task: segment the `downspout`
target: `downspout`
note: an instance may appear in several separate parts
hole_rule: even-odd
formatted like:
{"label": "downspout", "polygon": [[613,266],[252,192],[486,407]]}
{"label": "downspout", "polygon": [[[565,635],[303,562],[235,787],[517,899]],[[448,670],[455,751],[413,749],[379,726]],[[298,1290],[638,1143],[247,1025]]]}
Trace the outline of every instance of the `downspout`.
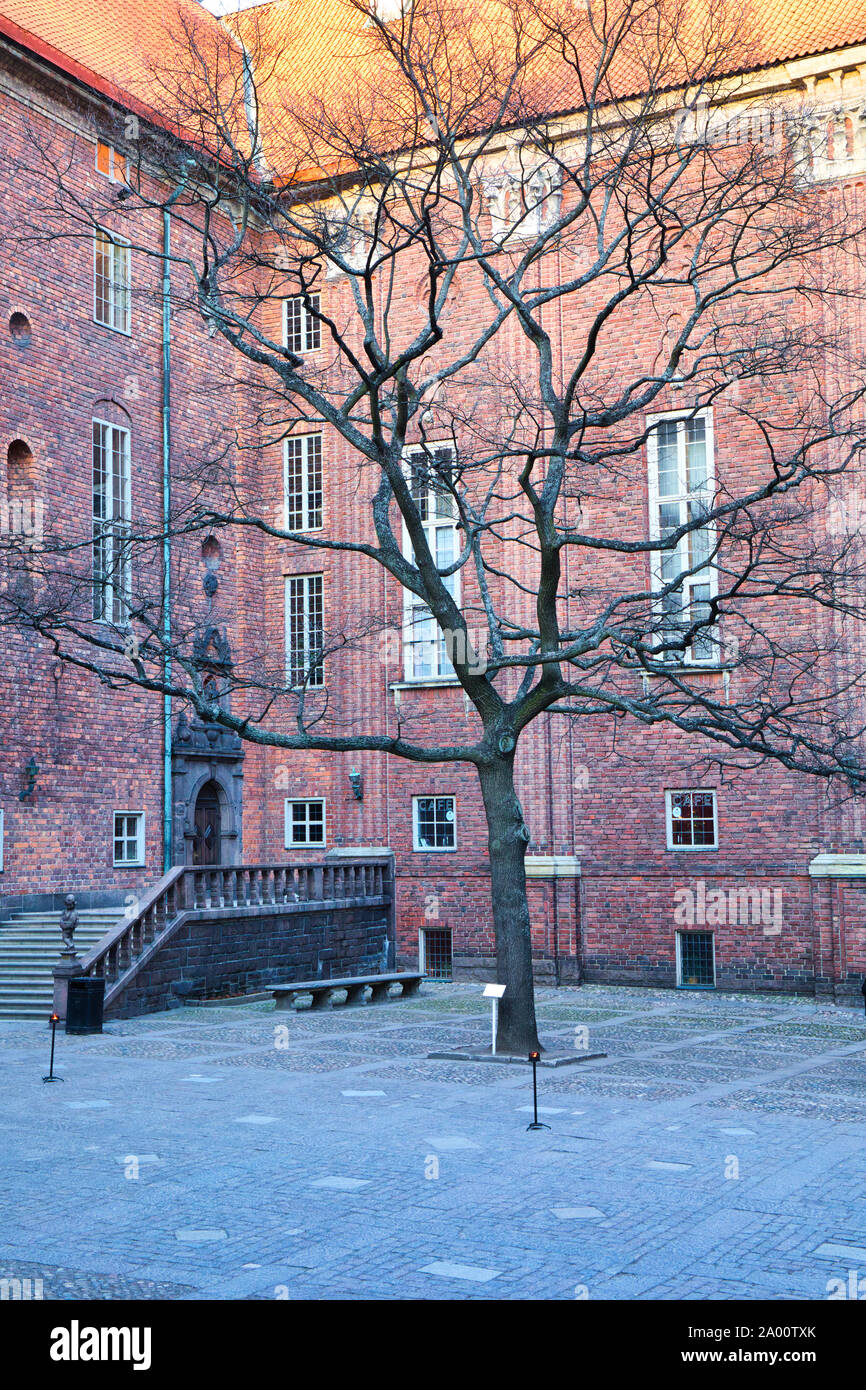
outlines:
{"label": "downspout", "polygon": [[[171,681],[171,660],[170,647],[172,635],[171,608],[171,552],[170,537],[171,489],[170,468],[171,446],[171,311],[170,304],[171,278],[170,255],[171,217],[168,204],[163,210],[162,343],[162,467],[163,523],[162,558],[163,566],[162,606],[163,676],[166,687]],[[167,873],[172,866],[173,810],[172,783],[172,696],[166,691],[163,696],[163,874]],[[170,201],[174,201],[180,192],[178,188]]]}
{"label": "downspout", "polygon": [[[162,556],[163,568],[162,603],[163,678],[166,686],[170,684],[172,672],[171,657],[172,624],[171,607],[171,546],[170,539],[171,505],[171,218],[170,209],[181,195],[186,183],[185,177],[171,195],[163,209],[162,260],[163,264],[162,287],[162,466],[163,522]],[[167,691],[163,696],[163,873],[167,873],[172,866],[173,812],[172,777],[172,700]]]}

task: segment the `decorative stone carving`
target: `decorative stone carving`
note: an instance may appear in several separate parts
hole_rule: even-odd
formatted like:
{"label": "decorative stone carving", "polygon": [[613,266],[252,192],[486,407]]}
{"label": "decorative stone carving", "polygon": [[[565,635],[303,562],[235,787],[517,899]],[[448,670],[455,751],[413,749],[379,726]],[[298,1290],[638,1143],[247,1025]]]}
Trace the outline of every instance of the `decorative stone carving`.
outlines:
{"label": "decorative stone carving", "polygon": [[68,960],[78,959],[74,943],[74,935],[79,919],[79,915],[76,909],[76,900],[73,894],[67,894],[64,901],[65,905],[60,918],[60,927],[63,943],[63,948],[60,956]]}

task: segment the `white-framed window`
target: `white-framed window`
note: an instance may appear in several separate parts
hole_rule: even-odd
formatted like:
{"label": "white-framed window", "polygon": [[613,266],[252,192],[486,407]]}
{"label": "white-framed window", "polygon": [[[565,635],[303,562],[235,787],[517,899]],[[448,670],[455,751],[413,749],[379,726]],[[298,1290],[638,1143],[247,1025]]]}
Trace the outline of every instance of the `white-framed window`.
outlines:
{"label": "white-framed window", "polygon": [[112,146],[106,142],[98,141],[96,146],[95,157],[95,167],[98,172],[113,182],[120,182],[127,183],[129,176],[128,160],[126,156],[120,153]]}
{"label": "white-framed window", "polygon": [[122,625],[126,621],[131,594],[130,531],[131,512],[130,493],[130,435],[127,429],[96,419],[92,423],[92,528],[93,618]]}
{"label": "white-framed window", "polygon": [[113,821],[114,865],[132,867],[145,865],[145,841],[144,837],[145,821],[145,812],[115,811]]}
{"label": "white-framed window", "polygon": [[324,635],[323,610],[323,576],[319,574],[286,576],[285,584],[286,628],[286,653],[287,683],[292,690],[304,687],[321,687],[324,683],[323,653]]}
{"label": "white-framed window", "polygon": [[284,477],[285,529],[296,532],[320,529],[323,523],[323,491],[322,436],[320,432],[300,435],[292,435],[284,441]]}
{"label": "white-framed window", "polygon": [[320,305],[320,297],[317,293],[307,296],[308,304],[305,304],[303,295],[293,296],[283,300],[283,345],[295,353],[302,354],[321,348],[321,325],[318,316]]}
{"label": "white-framed window", "polygon": [[[454,563],[460,552],[457,505],[449,486],[454,466],[454,449],[449,443],[407,449],[405,462],[413,498],[417,506],[431,554],[440,570]],[[418,596],[404,589],[404,679],[408,681],[449,680],[455,676],[443,634],[429,608]],[[443,582],[456,604],[460,604],[460,574],[456,572],[443,577]],[[404,552],[412,557],[412,546],[404,526]]]}
{"label": "white-framed window", "polygon": [[131,329],[131,317],[130,300],[131,291],[129,243],[123,238],[98,228],[94,235],[94,318],[97,323],[129,336]]}
{"label": "white-framed window", "polygon": [[324,846],[326,842],[326,828],[325,799],[286,799],[284,805],[284,843],[286,849],[301,846]]}
{"label": "white-framed window", "polygon": [[[662,540],[683,526],[700,520],[713,506],[715,490],[714,475],[712,413],[708,409],[695,414],[666,415],[652,420],[648,443],[650,519],[650,535],[653,540]],[[717,593],[717,572],[713,557],[716,540],[715,524],[709,522],[684,534],[675,546],[652,554],[652,582],[657,598],[656,612],[661,621],[658,637],[661,659],[677,663],[712,664],[720,659],[717,627],[700,628],[685,649],[663,647],[677,640],[691,625],[710,615],[710,603]],[[676,586],[666,593],[661,591],[671,584]]]}
{"label": "white-framed window", "polygon": [[415,796],[413,800],[413,847],[415,851],[446,852],[456,850],[456,801],[454,796]]}
{"label": "white-framed window", "polygon": [[718,824],[716,791],[707,789],[669,790],[665,792],[666,806],[667,846],[668,850],[686,850],[690,851],[713,850],[718,848]]}
{"label": "white-framed window", "polygon": [[714,934],[710,932],[688,930],[676,932],[676,952],[677,984],[680,988],[707,989],[715,987],[715,969]]}

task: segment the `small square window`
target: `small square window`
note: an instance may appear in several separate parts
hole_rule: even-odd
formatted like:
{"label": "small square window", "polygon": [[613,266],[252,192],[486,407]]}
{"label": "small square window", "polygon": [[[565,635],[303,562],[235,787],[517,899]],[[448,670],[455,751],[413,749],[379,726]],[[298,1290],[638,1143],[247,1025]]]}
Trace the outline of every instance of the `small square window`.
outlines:
{"label": "small square window", "polygon": [[456,847],[456,817],[455,798],[451,796],[439,797],[426,796],[413,798],[413,842],[415,851],[453,851]]}
{"label": "small square window", "polygon": [[449,980],[453,979],[453,965],[452,932],[450,928],[431,928],[420,930],[420,958],[419,967],[430,980]]}
{"label": "small square window", "polygon": [[144,862],[144,812],[115,812],[114,817],[114,866],[142,866]]}
{"label": "small square window", "polygon": [[326,838],[325,823],[325,799],[301,800],[285,799],[285,848],[289,849],[298,846],[324,846]]}
{"label": "small square window", "polygon": [[129,175],[127,158],[108,143],[99,140],[96,147],[95,166],[98,172],[113,182],[128,182]]}
{"label": "small square window", "polygon": [[713,933],[689,931],[677,933],[677,983],[680,988],[715,988],[714,940]]}
{"label": "small square window", "polygon": [[666,792],[667,830],[667,849],[672,850],[709,850],[718,848],[716,792],[711,790],[680,790]]}

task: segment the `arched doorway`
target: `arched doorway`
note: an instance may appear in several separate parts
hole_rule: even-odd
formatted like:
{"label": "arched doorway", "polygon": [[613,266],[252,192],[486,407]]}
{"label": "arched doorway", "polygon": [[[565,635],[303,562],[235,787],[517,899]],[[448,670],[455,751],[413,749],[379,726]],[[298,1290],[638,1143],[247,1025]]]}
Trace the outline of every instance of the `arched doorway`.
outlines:
{"label": "arched doorway", "polygon": [[222,817],[219,785],[213,780],[209,780],[201,788],[196,799],[194,818],[193,864],[197,866],[215,865],[221,862]]}

